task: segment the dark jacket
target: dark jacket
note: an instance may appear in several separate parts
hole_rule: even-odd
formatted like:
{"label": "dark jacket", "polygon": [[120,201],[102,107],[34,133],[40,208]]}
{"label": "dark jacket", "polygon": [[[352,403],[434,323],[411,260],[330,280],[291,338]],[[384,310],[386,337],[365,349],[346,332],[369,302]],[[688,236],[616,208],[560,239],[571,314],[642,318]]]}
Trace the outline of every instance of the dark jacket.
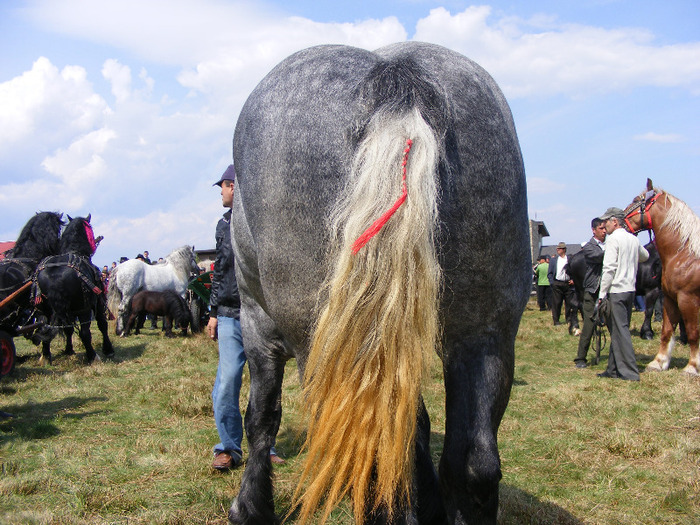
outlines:
{"label": "dark jacket", "polygon": [[230,230],[231,210],[228,210],[218,222],[216,230],[216,256],[212,278],[210,301],[210,315],[214,317],[219,316],[239,319],[240,313],[240,300],[235,272],[235,265]]}
{"label": "dark jacket", "polygon": [[[554,284],[556,280],[557,270],[558,272],[557,266],[559,263],[559,255],[554,255],[556,256],[551,257],[549,263],[548,277],[550,284]],[[567,255],[567,260],[566,264],[568,265],[569,259]],[[567,270],[567,274],[570,280],[570,276]],[[568,278],[567,281],[568,283]]]}
{"label": "dark jacket", "polygon": [[598,294],[601,278],[603,262],[604,252],[593,236],[584,246],[582,249],[586,263],[586,271],[584,279],[584,290],[594,295]]}

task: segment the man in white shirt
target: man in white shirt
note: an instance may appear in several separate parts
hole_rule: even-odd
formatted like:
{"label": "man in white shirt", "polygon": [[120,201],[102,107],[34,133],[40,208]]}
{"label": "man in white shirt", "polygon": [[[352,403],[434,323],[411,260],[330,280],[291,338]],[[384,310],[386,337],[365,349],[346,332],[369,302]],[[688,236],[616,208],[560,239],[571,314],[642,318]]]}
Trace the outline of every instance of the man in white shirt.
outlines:
{"label": "man in white shirt", "polygon": [[[552,314],[554,327],[559,325],[562,306],[565,302],[565,317],[567,322],[571,321],[572,315],[576,314],[573,304],[574,296],[573,281],[568,272],[568,258],[566,254],[567,247],[565,242],[559,242],[556,248],[557,256],[550,259],[548,272],[548,276],[552,297]],[[573,327],[578,328],[578,322]]]}
{"label": "man in white shirt", "polygon": [[629,325],[635,293],[635,285],[638,262],[646,261],[649,255],[646,249],[639,243],[638,239],[623,228],[624,212],[619,208],[611,207],[599,218],[605,222],[607,232],[598,304],[607,297],[610,305],[609,325],[611,332],[610,352],[607,370],[597,376],[608,378],[616,378],[639,381],[639,372],[629,329]]}

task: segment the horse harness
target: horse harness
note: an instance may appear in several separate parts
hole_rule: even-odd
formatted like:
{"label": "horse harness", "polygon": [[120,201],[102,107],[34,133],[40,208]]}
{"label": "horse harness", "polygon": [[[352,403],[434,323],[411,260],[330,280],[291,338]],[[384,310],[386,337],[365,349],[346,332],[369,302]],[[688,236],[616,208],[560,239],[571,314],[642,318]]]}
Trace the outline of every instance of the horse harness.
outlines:
{"label": "horse harness", "polygon": [[95,275],[94,271],[90,277],[81,267],[81,263],[87,264],[88,268],[93,268],[92,262],[89,258],[69,252],[67,261],[55,261],[55,259],[63,256],[54,256],[45,258],[38,266],[33,276],[33,298],[34,304],[40,303],[43,295],[40,289],[37,278],[40,271],[50,267],[61,267],[66,266],[73,269],[82,281],[84,293],[92,293],[101,296],[104,301],[104,295],[102,287],[95,285]]}
{"label": "horse harness", "polygon": [[[631,233],[636,234],[644,230],[652,230],[652,219],[649,211],[660,195],[652,190],[653,191],[646,192],[640,200],[629,209],[624,218],[625,224]],[[632,226],[629,219],[638,213],[641,215],[641,224],[639,229],[635,230]],[[649,225],[645,226],[645,218]]]}
{"label": "horse harness", "polygon": [[[0,261],[0,266],[3,265],[15,264],[20,267],[23,279],[22,285],[31,280],[34,269],[37,263],[37,260],[29,258],[6,258],[1,260]],[[0,289],[0,292],[12,292],[18,288],[15,286]]]}

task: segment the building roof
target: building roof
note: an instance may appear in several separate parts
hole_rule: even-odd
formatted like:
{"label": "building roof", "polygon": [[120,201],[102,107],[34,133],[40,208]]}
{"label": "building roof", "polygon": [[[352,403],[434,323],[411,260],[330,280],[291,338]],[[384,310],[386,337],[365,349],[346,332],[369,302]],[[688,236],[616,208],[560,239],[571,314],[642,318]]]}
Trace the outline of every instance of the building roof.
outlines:
{"label": "building roof", "polygon": [[15,246],[15,242],[13,241],[0,241],[0,260],[4,258],[5,258],[4,252],[11,249]]}
{"label": "building roof", "polygon": [[[552,245],[542,246],[539,256],[547,256],[551,258],[556,256],[556,244]],[[571,256],[577,253],[583,249],[581,244],[567,244],[567,255]]]}

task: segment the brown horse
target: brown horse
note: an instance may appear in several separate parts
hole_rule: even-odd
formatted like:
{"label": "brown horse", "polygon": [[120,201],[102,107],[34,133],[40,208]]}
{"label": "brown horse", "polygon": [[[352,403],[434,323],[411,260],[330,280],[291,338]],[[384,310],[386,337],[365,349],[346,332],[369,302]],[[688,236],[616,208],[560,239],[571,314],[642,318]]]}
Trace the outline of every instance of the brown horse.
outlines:
{"label": "brown horse", "polygon": [[183,336],[187,334],[187,327],[191,321],[190,312],[183,298],[177,293],[171,290],[161,292],[144,290],[135,294],[131,300],[129,308],[130,316],[126,324],[124,335],[127,337],[136,320],[134,335],[138,335],[146,314],[149,313],[160,316],[164,316],[164,328],[166,337],[174,337],[172,330],[177,324],[181,327]]}
{"label": "brown horse", "polygon": [[689,363],[683,371],[698,376],[700,368],[698,344],[700,301],[700,218],[681,200],[653,186],[652,181],[647,178],[647,189],[638,196],[633,201],[625,210],[625,225],[633,234],[643,230],[653,230],[656,244],[663,268],[661,284],[664,295],[662,332],[660,339],[660,349],[654,360],[647,365],[647,370],[667,370],[669,366],[674,342],[673,332],[681,319],[685,323],[690,351]]}

